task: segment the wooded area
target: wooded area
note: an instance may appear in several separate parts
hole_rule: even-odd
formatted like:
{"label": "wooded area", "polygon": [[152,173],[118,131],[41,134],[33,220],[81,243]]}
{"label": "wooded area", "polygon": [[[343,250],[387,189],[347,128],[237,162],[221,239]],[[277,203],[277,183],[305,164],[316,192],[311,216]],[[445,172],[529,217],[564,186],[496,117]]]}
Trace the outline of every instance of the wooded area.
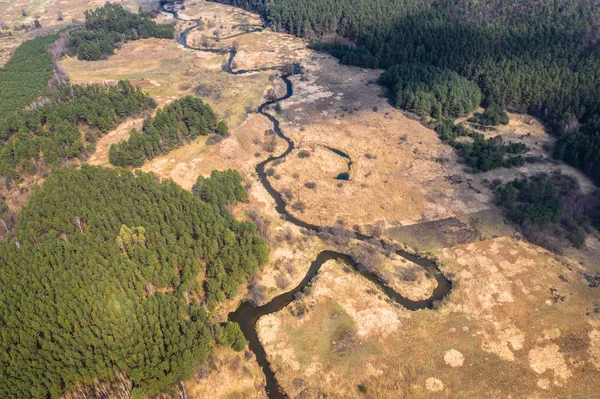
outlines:
{"label": "wooded area", "polygon": [[145,119],[141,133],[133,129],[128,140],[111,146],[109,152],[109,160],[112,165],[119,166],[128,166],[141,167],[144,162],[179,147],[201,135],[206,135],[211,133],[223,136],[229,132],[224,120],[217,123],[217,119],[209,104],[204,103],[201,98],[187,96],[167,105],[163,109],[159,110],[154,118]]}
{"label": "wooded area", "polygon": [[35,99],[47,93],[48,89],[48,83],[54,73],[51,56],[46,50],[46,46],[52,43],[58,39],[58,35],[49,35],[24,42],[19,46],[4,67],[0,68],[0,119],[25,106],[32,103]]}
{"label": "wooded area", "polygon": [[420,64],[407,63],[393,66],[383,73],[380,78],[380,83],[388,88],[391,94],[392,103],[398,107],[415,113],[421,116],[430,116],[437,119],[452,117],[459,117],[467,115],[480,105],[481,99],[481,93],[478,86],[454,72]]}
{"label": "wooded area", "polygon": [[[190,377],[195,367],[206,359],[215,342],[241,350],[247,344],[236,324],[218,325],[204,309],[204,304],[214,306],[218,300],[235,295],[238,286],[267,261],[268,251],[265,242],[254,234],[255,227],[250,223],[236,221],[224,206],[208,203],[170,181],[160,182],[154,175],[117,169],[108,169],[85,166],[81,170],[63,169],[52,174],[20,213],[16,230],[11,242],[0,243],[0,302],[0,368],[0,396],[7,398],[58,398],[64,390],[75,382],[114,377],[117,369],[132,380],[135,393],[153,395],[167,390],[178,381]],[[239,175],[229,172],[213,186],[218,190],[221,183],[241,189]]]}
{"label": "wooded area", "polygon": [[[0,121],[0,175],[5,179],[18,179],[23,174],[38,173],[44,175],[61,165],[64,161],[83,158],[95,150],[94,144],[100,136],[115,128],[125,118],[156,107],[155,101],[126,81],[120,81],[114,86],[105,86],[97,84],[85,86],[69,86],[53,91],[53,99],[46,103],[32,110],[18,111]],[[79,130],[80,125],[87,125],[87,131],[83,137]]]}
{"label": "wooded area", "polygon": [[[551,0],[540,2],[535,0],[451,1],[392,0],[222,0],[262,13],[275,29],[314,39],[313,46],[330,52],[344,63],[363,66],[386,68],[405,63],[419,63],[453,71],[476,83],[483,93],[483,105],[494,104],[542,117],[550,124],[554,133],[561,137],[561,146],[556,156],[580,168],[595,180],[600,181],[600,153],[597,149],[600,133],[598,125],[590,122],[600,113],[600,49],[597,44],[600,27],[600,8],[594,0]],[[345,40],[324,42],[322,36],[334,33]]]}
{"label": "wooded area", "polygon": [[174,26],[169,24],[158,24],[146,16],[132,13],[119,5],[107,3],[104,7],[86,11],[84,29],[72,31],[69,47],[70,52],[81,60],[98,60],[113,54],[118,43],[147,38],[159,38],[174,39]]}

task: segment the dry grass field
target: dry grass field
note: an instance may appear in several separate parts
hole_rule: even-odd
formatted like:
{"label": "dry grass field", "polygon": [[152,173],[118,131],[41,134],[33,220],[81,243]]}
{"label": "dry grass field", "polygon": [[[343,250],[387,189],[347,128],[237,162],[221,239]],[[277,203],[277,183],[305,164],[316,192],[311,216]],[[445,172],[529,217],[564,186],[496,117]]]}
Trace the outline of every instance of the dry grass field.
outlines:
{"label": "dry grass field", "polygon": [[[282,162],[270,165],[270,183],[289,198],[288,210],[298,218],[317,225],[343,224],[368,233],[375,224],[385,227],[385,236],[436,257],[444,274],[454,283],[452,293],[434,310],[409,311],[391,302],[376,286],[351,269],[332,261],[323,266],[315,283],[302,296],[280,312],[261,318],[257,329],[279,381],[290,397],[317,398],[456,398],[590,398],[597,397],[600,378],[600,288],[592,286],[600,274],[600,243],[593,233],[582,250],[570,249],[562,258],[519,239],[515,227],[503,219],[484,180],[508,180],[531,173],[561,171],[575,177],[586,192],[595,187],[577,171],[562,164],[544,163],[474,175],[467,173],[452,148],[441,142],[432,128],[391,107],[376,81],[381,71],[339,65],[331,56],[309,50],[306,41],[267,30],[212,42],[218,46],[236,41],[239,50],[234,63],[241,70],[300,62],[305,73],[293,78],[294,96],[268,111],[280,119],[282,131],[296,143],[296,149]],[[69,57],[62,62],[74,83],[112,82],[126,78],[157,99],[160,107],[188,94],[203,97],[230,126],[231,136],[210,146],[203,137],[145,164],[142,168],[190,189],[199,175],[208,176],[212,170],[235,169],[241,172],[249,186],[249,200],[231,209],[238,218],[256,221],[271,247],[271,260],[235,300],[223,304],[216,314],[220,321],[249,295],[261,305],[300,282],[317,254],[330,245],[278,217],[273,200],[257,179],[254,165],[285,150],[285,143],[267,132],[273,127],[266,118],[254,112],[272,87],[280,97],[286,90],[272,71],[234,76],[221,71],[227,56],[187,50],[173,40],[148,39],[129,43],[105,61],[83,62]],[[264,398],[264,378],[252,354],[219,349],[186,385],[190,398]],[[412,299],[426,299],[435,287],[435,281],[418,268],[405,277],[415,266],[400,258],[383,258],[376,270],[399,292]],[[81,18],[84,9],[94,7],[96,1],[19,0],[10,4],[0,0],[0,20],[21,24],[20,8],[27,8],[29,16],[39,13],[43,25],[63,9],[65,18]],[[189,3],[179,16],[213,21],[223,37],[240,32],[241,22],[258,23],[258,17],[228,6],[198,0]],[[545,148],[553,141],[536,119],[511,113],[511,123],[487,134],[526,142],[534,155],[549,156]],[[142,118],[128,120],[100,140],[89,164],[107,165],[109,145],[127,138],[131,129],[141,127]],[[191,33],[190,42],[214,36],[214,28]],[[348,171],[348,160],[330,149],[342,151],[352,160],[348,181],[335,178]],[[292,210],[292,203],[303,203],[303,210]],[[190,24],[178,23],[179,31]],[[127,7],[138,3],[126,0]]]}
{"label": "dry grass field", "polygon": [[[408,311],[388,301],[378,289],[358,274],[334,262],[324,265],[317,280],[302,298],[278,313],[264,317],[259,322],[259,334],[280,381],[290,396],[346,398],[448,397],[487,398],[507,397],[520,398],[572,397],[577,398],[596,397],[600,375],[600,314],[597,288],[593,288],[584,276],[600,271],[599,265],[583,265],[558,257],[538,247],[510,238],[501,238],[436,251],[445,273],[453,276],[454,288],[449,297],[435,310]],[[306,310],[302,317],[294,316],[299,308]]]}
{"label": "dry grass field", "polygon": [[237,353],[230,349],[218,348],[206,364],[199,367],[193,379],[185,383],[187,393],[190,398],[219,398],[242,399],[266,399],[267,396],[263,388],[264,384],[264,375],[256,362],[253,354],[248,351]]}
{"label": "dry grass field", "polygon": [[[62,14],[62,20],[68,22],[75,20],[84,20],[84,11],[101,7],[107,2],[104,0],[0,0],[0,20],[12,27],[16,25],[27,24],[32,24],[37,18],[43,26],[53,25],[60,22],[58,16]],[[141,7],[155,6],[159,2],[156,0],[115,0],[111,3],[116,3],[135,12]]]}
{"label": "dry grass field", "polygon": [[189,20],[194,19],[201,19],[202,23],[201,27],[191,32],[188,38],[188,44],[195,44],[198,48],[202,44],[201,40],[203,36],[207,38],[209,44],[217,47],[223,44],[230,44],[232,39],[237,39],[239,35],[246,33],[246,32],[262,26],[262,22],[259,16],[241,9],[233,9],[225,12],[221,4],[202,1],[186,4],[186,9],[178,13],[180,18]]}

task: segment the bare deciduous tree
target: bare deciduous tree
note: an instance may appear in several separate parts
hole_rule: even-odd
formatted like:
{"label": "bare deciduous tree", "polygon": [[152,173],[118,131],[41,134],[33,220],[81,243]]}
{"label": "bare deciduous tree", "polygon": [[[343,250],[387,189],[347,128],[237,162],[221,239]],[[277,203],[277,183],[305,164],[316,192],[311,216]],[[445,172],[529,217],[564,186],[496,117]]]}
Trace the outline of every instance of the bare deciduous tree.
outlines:
{"label": "bare deciduous tree", "polygon": [[83,233],[83,225],[81,217],[77,216],[75,216],[73,221],[76,227],[78,227],[81,233]]}

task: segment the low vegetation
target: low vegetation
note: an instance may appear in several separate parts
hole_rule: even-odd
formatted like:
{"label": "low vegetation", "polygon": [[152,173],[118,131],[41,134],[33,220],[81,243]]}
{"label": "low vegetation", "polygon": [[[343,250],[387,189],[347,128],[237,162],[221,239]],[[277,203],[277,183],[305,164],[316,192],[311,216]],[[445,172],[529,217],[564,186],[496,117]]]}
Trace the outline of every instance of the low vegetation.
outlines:
{"label": "low vegetation", "polygon": [[167,390],[179,380],[191,377],[195,366],[205,361],[215,343],[241,349],[247,344],[237,325],[216,323],[202,304],[213,306],[218,300],[235,295],[236,288],[266,262],[268,251],[264,241],[253,234],[254,228],[249,222],[237,222],[225,208],[204,201],[170,181],[159,182],[155,175],[84,166],[81,170],[63,169],[50,176],[21,212],[14,236],[10,242],[0,243],[0,280],[2,284],[0,318],[0,362],[4,371],[0,374],[0,396],[14,398],[59,398],[63,392],[77,382],[90,382],[93,378],[110,379],[117,372],[123,372],[133,384],[135,397],[152,396]]}
{"label": "low vegetation", "polygon": [[198,137],[214,133],[220,136],[225,136],[228,132],[227,125],[222,121],[218,122],[212,108],[201,99],[190,96],[186,96],[166,106],[157,112],[156,116],[148,118],[144,121],[142,132],[133,129],[128,140],[111,146],[109,153],[109,160],[112,165],[140,167],[146,161],[167,153]]}

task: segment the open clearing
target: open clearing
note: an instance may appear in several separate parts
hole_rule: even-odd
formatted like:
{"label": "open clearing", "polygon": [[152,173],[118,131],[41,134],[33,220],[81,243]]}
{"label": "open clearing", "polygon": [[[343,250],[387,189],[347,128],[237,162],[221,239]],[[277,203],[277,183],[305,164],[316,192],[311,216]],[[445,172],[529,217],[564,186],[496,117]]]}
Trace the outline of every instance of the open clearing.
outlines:
{"label": "open clearing", "polygon": [[[82,21],[86,10],[102,7],[106,2],[105,0],[0,0],[0,20],[12,27],[19,24],[32,24],[36,18],[39,20],[42,26],[53,25],[59,22],[58,18],[59,12],[62,16],[64,21],[69,22],[76,20]],[[157,4],[158,0],[117,0],[112,2],[120,5],[133,11],[137,11],[141,7],[146,7]]]}

